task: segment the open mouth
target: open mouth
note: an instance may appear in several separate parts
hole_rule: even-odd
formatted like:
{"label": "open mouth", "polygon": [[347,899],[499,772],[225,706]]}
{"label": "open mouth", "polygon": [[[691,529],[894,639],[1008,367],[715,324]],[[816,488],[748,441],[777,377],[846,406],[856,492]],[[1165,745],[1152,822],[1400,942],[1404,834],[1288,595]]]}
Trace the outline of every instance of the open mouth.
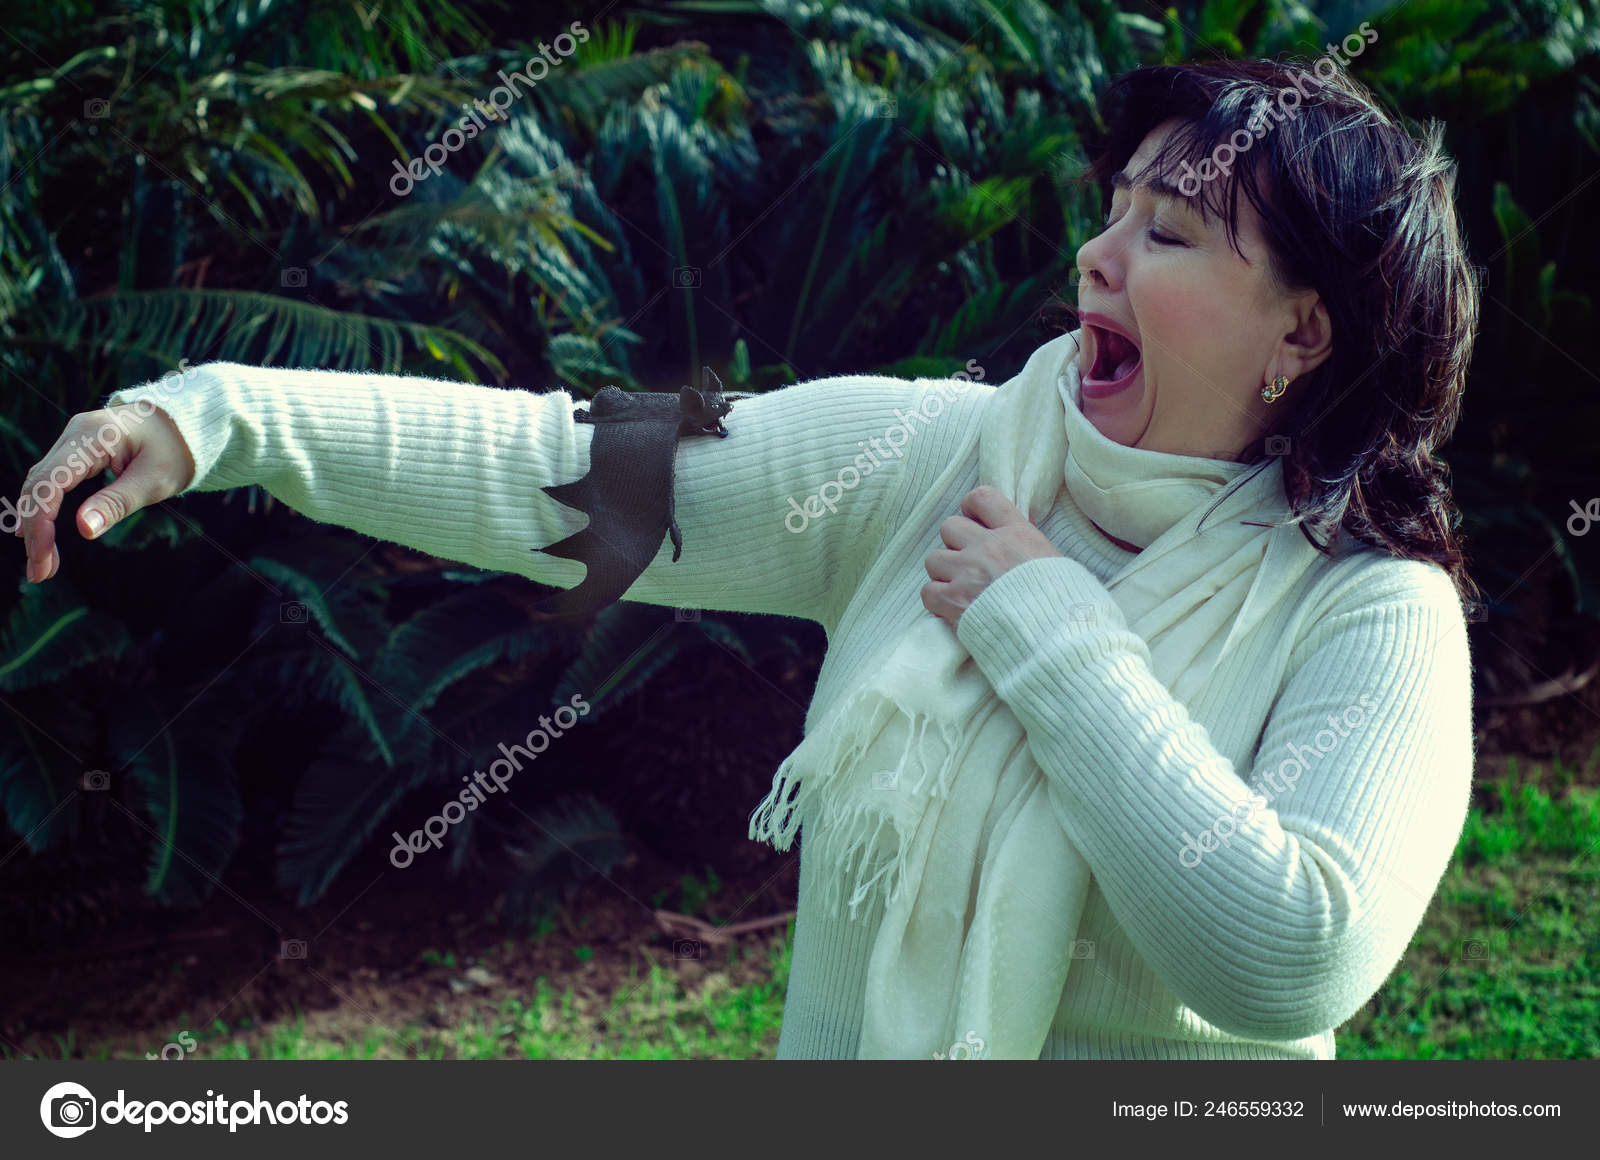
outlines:
{"label": "open mouth", "polygon": [[1094,362],[1081,382],[1086,391],[1098,398],[1131,385],[1142,366],[1142,353],[1138,345],[1125,335],[1103,326],[1085,323],[1093,339]]}

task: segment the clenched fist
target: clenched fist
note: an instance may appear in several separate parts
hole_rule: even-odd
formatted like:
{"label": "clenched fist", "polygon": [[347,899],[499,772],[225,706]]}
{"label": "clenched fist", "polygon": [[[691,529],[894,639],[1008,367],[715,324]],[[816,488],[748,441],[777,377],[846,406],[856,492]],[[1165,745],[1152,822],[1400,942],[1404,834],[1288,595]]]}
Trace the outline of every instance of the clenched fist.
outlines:
{"label": "clenched fist", "polygon": [[59,567],[55,523],[66,493],[88,478],[111,468],[117,479],[90,496],[77,510],[77,529],[86,539],[94,539],[131,513],[183,491],[194,479],[195,465],[189,448],[169,414],[152,404],[129,403],[73,415],[48,453],[29,471],[11,519],[18,523],[12,534],[24,537],[27,579],[35,584],[54,576]]}

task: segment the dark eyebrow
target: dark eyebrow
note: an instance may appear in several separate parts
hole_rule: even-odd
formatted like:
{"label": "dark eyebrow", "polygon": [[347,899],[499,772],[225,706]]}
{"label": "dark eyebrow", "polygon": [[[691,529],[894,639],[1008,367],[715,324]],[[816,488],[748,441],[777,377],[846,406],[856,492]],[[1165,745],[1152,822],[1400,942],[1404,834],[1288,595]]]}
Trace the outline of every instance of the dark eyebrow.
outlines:
{"label": "dark eyebrow", "polygon": [[[1151,177],[1137,183],[1146,187],[1155,195],[1172,199],[1180,205],[1187,206],[1188,199],[1176,185],[1160,177]],[[1124,169],[1111,175],[1110,182],[1113,189],[1131,189],[1135,184]]]}

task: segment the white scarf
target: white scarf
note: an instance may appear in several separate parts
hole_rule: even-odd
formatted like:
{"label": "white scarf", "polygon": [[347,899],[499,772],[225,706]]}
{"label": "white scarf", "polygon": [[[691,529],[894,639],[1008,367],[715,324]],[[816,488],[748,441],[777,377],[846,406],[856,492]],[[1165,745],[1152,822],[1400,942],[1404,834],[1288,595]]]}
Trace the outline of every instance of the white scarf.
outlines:
{"label": "white scarf", "polygon": [[[778,768],[770,794],[752,814],[750,836],[787,850],[804,819],[807,857],[833,914],[847,891],[851,918],[875,889],[887,904],[868,964],[860,1058],[1039,1058],[1061,999],[1091,871],[1056,819],[1047,777],[1030,755],[1024,731],[945,621],[926,612],[885,659],[808,716],[805,739]],[[1048,341],[986,401],[976,430],[980,482],[996,485],[1036,525],[1048,514],[1062,488],[1099,527],[1144,550],[1105,585],[1131,627],[1148,645],[1152,671],[1181,703],[1194,696],[1227,646],[1293,591],[1316,554],[1289,517],[1277,459],[1240,484],[1194,529],[1223,486],[1252,471],[1244,464],[1130,448],[1103,436],[1081,412],[1077,331]],[[896,558],[952,512],[933,510],[971,455],[967,442],[885,550]]]}

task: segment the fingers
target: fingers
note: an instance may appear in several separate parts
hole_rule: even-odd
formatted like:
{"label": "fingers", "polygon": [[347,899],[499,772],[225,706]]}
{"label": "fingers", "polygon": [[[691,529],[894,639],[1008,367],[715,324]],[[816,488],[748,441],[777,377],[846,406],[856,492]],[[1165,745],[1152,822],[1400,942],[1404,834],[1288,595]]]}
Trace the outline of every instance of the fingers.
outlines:
{"label": "fingers", "polygon": [[142,454],[129,462],[126,469],[111,483],[91,495],[78,511],[78,529],[85,538],[96,539],[127,516],[172,494],[174,490],[169,476]]}
{"label": "fingers", "polygon": [[[90,475],[115,465],[118,451],[125,442],[117,425],[108,422],[106,410],[73,415],[48,453],[27,473],[16,506],[19,522],[14,534],[20,534],[24,541],[29,582],[39,582],[53,575],[60,564],[55,544],[55,521],[69,492]],[[112,443],[98,434],[102,426],[118,438]]]}
{"label": "fingers", "polygon": [[78,509],[76,524],[80,535],[95,539],[125,516],[176,491],[176,473],[183,467],[173,453],[143,454],[147,446],[141,428],[118,421],[127,417],[120,407],[73,415],[48,453],[29,471],[16,506],[19,522],[15,532],[23,537],[28,581],[37,583],[54,576],[60,565],[56,523],[67,493],[92,476],[109,469],[118,473],[115,481],[90,496]]}
{"label": "fingers", "polygon": [[990,485],[980,485],[963,496],[961,510],[964,515],[990,528],[997,528],[1010,524],[1031,522],[1000,489]]}
{"label": "fingers", "polygon": [[939,529],[942,542],[949,548],[959,550],[965,548],[981,539],[986,529],[972,519],[965,516],[951,516],[942,521]]}
{"label": "fingers", "polygon": [[957,566],[963,563],[963,558],[957,551],[942,549],[934,549],[925,557],[924,566],[931,580],[939,582],[951,582],[955,580]]}

